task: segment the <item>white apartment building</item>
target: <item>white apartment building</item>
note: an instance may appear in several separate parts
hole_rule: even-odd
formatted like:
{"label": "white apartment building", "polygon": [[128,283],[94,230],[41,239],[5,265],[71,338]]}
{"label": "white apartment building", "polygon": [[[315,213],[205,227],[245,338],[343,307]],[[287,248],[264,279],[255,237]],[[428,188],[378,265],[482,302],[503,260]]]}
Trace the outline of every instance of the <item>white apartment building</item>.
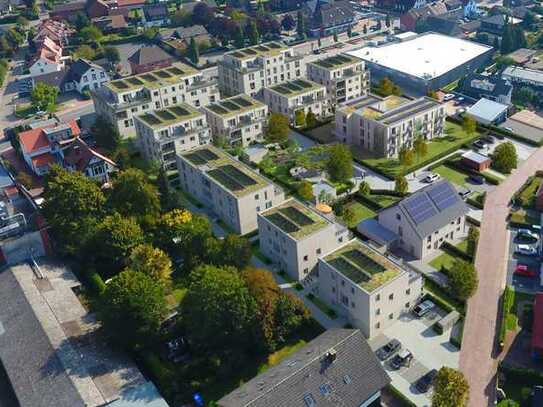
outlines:
{"label": "white apartment building", "polygon": [[189,66],[179,63],[168,67],[112,81],[92,93],[96,113],[105,117],[119,132],[124,137],[135,137],[134,117],[146,113],[183,103],[196,107],[204,106],[218,101],[220,97],[217,83],[212,80],[204,79],[203,74],[199,71]]}
{"label": "white apartment building", "polygon": [[411,148],[415,139],[420,136],[427,140],[443,136],[445,117],[444,105],[431,98],[423,97],[413,100],[398,96],[390,96],[383,98],[373,95],[368,95],[348,103],[336,109],[335,120],[335,135],[338,141],[369,151],[380,157],[392,158],[397,156],[402,147]]}
{"label": "white apartment building", "polygon": [[319,259],[318,282],[318,296],[337,311],[339,315],[344,316],[353,327],[360,329],[367,338],[371,338],[381,333],[405,313],[409,312],[418,302],[422,296],[423,282],[422,276],[415,272],[404,269],[400,264],[385,256],[358,240],[354,239],[336,250]]}
{"label": "white apartment building", "polygon": [[262,89],[268,87],[283,83],[287,81],[305,77],[306,71],[303,56],[295,56],[294,49],[278,42],[271,42],[237,50],[225,54],[222,60],[218,63],[219,83],[222,94],[230,96],[242,93],[254,97],[261,96]]}
{"label": "white apartment building", "polygon": [[318,118],[323,118],[332,114],[331,107],[327,98],[327,94],[325,86],[303,79],[298,79],[264,89],[264,99],[269,108],[272,112],[284,114],[292,124],[296,124],[296,112],[301,111],[306,115],[310,110]]}
{"label": "white apartment building", "polygon": [[251,169],[246,165],[238,161],[218,148],[209,145],[177,155],[177,161],[181,187],[210,209],[238,234],[247,234],[257,229],[257,214],[278,204],[285,199],[283,190]]}
{"label": "white apartment building", "polygon": [[245,146],[263,139],[268,112],[268,107],[264,104],[246,95],[241,94],[209,105],[203,108],[205,112],[213,137],[217,141],[223,141],[231,145],[240,145]]}
{"label": "white apartment building", "polygon": [[364,61],[356,57],[345,54],[340,54],[312,62],[307,64],[307,78],[312,81],[326,86],[327,94],[331,104],[334,107],[339,104],[358,98],[367,94],[370,86],[369,79],[369,71],[365,69],[365,65]]}
{"label": "white apartment building", "polygon": [[138,145],[147,161],[158,161],[166,171],[169,180],[172,186],[179,186],[179,180],[177,168],[177,154],[210,143],[212,139],[209,127],[208,127],[205,114],[185,103],[146,113],[135,118],[135,126],[138,139]]}
{"label": "white apartment building", "polygon": [[260,247],[261,252],[276,264],[292,278],[299,281],[304,279],[316,270],[319,257],[335,249],[350,239],[349,230],[345,227],[333,222],[293,198],[257,215]]}

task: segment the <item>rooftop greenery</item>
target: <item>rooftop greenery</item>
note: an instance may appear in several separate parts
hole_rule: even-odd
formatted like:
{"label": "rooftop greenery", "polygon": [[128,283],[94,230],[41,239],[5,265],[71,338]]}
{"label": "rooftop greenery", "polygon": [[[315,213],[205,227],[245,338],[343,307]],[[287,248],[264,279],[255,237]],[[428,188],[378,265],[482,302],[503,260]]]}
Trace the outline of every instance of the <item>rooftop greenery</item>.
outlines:
{"label": "rooftop greenery", "polygon": [[329,224],[325,219],[297,201],[293,200],[289,200],[282,204],[265,212],[263,216],[286,233],[296,239],[300,239],[315,233]]}

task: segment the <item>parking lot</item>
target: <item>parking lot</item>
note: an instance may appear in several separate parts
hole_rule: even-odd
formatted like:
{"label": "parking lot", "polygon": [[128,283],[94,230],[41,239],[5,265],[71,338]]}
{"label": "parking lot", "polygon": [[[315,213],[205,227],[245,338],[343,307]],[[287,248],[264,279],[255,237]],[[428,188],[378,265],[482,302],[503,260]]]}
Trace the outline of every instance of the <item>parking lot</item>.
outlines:
{"label": "parking lot", "polygon": [[374,352],[394,338],[399,340],[402,344],[402,349],[410,350],[414,358],[408,366],[404,366],[397,370],[393,369],[390,365],[393,355],[382,364],[392,380],[392,385],[400,391],[419,407],[430,406],[431,389],[428,393],[421,393],[415,386],[415,382],[432,369],[438,370],[443,366],[458,368],[460,350],[449,342],[451,329],[440,335],[433,330],[432,325],[447,314],[445,310],[437,309],[419,319],[410,314],[404,315],[394,324],[385,330],[383,334],[368,341]]}
{"label": "parking lot", "polygon": [[[520,244],[530,243],[518,238],[518,228],[510,228],[510,238],[508,264],[507,283],[516,289],[528,293],[535,293],[541,290],[541,280],[540,276],[541,262],[541,256],[528,256],[514,253],[519,243]],[[518,265],[526,265],[528,270],[532,271],[536,274],[532,276],[519,275],[521,274],[515,271]],[[540,255],[541,255],[541,235],[539,241],[540,242],[528,244],[531,246],[537,248]]]}

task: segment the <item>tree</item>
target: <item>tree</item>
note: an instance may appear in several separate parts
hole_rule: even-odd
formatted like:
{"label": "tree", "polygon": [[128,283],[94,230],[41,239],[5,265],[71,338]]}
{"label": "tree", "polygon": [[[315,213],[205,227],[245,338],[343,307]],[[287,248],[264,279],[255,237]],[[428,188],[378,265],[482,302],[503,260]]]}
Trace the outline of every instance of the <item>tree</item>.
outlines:
{"label": "tree", "polygon": [[417,157],[417,160],[420,161],[420,159],[427,155],[428,151],[428,145],[426,141],[423,136],[419,136],[415,139],[414,144],[414,151]]}
{"label": "tree", "polygon": [[378,88],[378,92],[384,96],[397,95],[401,95],[401,88],[393,82],[387,77],[384,77],[379,83]]}
{"label": "tree", "polygon": [[99,221],[103,213],[105,198],[100,188],[90,179],[78,172],[71,172],[63,169],[59,166],[53,165],[45,179],[45,184],[43,196],[44,200],[42,212],[45,217],[53,235],[62,252],[71,255],[78,254],[94,234],[95,226]]}
{"label": "tree", "polygon": [[531,12],[532,11],[527,11],[524,15],[523,22],[522,20],[522,25],[528,30],[532,30],[532,28],[537,22],[538,21],[536,16],[535,13]]}
{"label": "tree", "polygon": [[356,220],[356,215],[352,207],[348,206],[343,208],[341,216],[346,224],[350,227]]}
{"label": "tree", "polygon": [[293,17],[289,14],[286,14],[283,18],[281,22],[281,25],[285,31],[290,31],[295,28],[296,24],[296,22]]}
{"label": "tree", "polygon": [[130,168],[119,173],[113,181],[109,202],[112,208],[124,216],[132,216],[141,221],[143,220],[150,224],[158,217],[160,209],[160,202],[157,189],[154,185],[149,182],[147,176],[140,169]]}
{"label": "tree", "polygon": [[408,183],[405,177],[403,176],[397,176],[395,179],[395,184],[394,191],[403,194],[407,193],[408,189]]}
{"label": "tree", "polygon": [[144,273],[127,270],[112,278],[106,287],[97,304],[98,316],[110,337],[117,343],[130,349],[136,349],[153,341],[157,336],[160,325],[167,313],[167,309],[164,290],[163,286]]}
{"label": "tree", "polygon": [[301,39],[305,39],[306,37],[306,30],[304,16],[300,9],[297,14],[297,33],[299,38]]}
{"label": "tree", "polygon": [[510,53],[513,49],[513,34],[512,29],[510,24],[506,21],[506,22],[503,29],[502,36],[501,45],[501,49],[500,51],[502,55],[504,55]]}
{"label": "tree", "polygon": [[399,164],[406,168],[411,166],[414,162],[413,151],[406,146],[405,145],[400,148],[398,155]]}
{"label": "tree", "polygon": [[295,112],[295,123],[297,127],[301,127],[305,125],[306,119],[304,109],[300,109]]}
{"label": "tree", "polygon": [[120,55],[118,49],[114,47],[108,46],[109,47],[104,47],[103,52],[104,57],[111,63],[109,64],[115,65],[120,62]]}
{"label": "tree", "polygon": [[199,2],[194,6],[192,13],[192,23],[201,25],[206,26],[211,22],[214,17],[214,12],[207,4],[203,2]]}
{"label": "tree", "polygon": [[504,67],[515,65],[516,63],[514,59],[510,57],[506,56],[500,56],[496,58],[496,64],[499,69],[506,68]]}
{"label": "tree", "polygon": [[515,146],[512,142],[508,141],[499,145],[496,147],[492,156],[493,161],[492,164],[496,170],[505,174],[510,174],[513,169],[517,168],[518,158]]}
{"label": "tree", "polygon": [[283,344],[301,327],[310,321],[310,312],[301,300],[292,293],[282,292],[281,293],[276,302],[274,315],[276,328],[275,331],[276,342],[279,344]]}
{"label": "tree", "polygon": [[466,115],[465,115],[463,119],[463,121],[462,126],[464,131],[468,134],[474,134],[476,130],[477,124],[474,118],[470,116]]}
{"label": "tree", "polygon": [[386,14],[385,22],[385,26],[388,28],[392,27],[391,26],[391,22],[390,15],[388,14]]}
{"label": "tree", "polygon": [[90,25],[85,27],[80,31],[80,35],[83,41],[83,42],[88,43],[99,44],[103,37],[102,33],[98,27],[93,25]]}
{"label": "tree", "polygon": [[79,32],[84,28],[90,24],[90,21],[88,17],[83,13],[77,13],[74,24],[77,31]]}
{"label": "tree", "polygon": [[104,117],[100,115],[96,119],[94,123],[90,129],[90,133],[93,137],[96,143],[102,148],[106,149],[110,153],[116,150],[120,144],[121,138],[119,133]]}
{"label": "tree", "polygon": [[460,260],[456,260],[452,266],[448,276],[451,290],[454,296],[462,301],[466,300],[472,296],[477,288],[478,282],[477,273],[473,264]]}
{"label": "tree", "polygon": [[271,114],[268,120],[267,139],[271,142],[276,142],[280,143],[284,142],[288,140],[289,124],[288,118],[286,116],[279,113],[271,113]]}
{"label": "tree", "polygon": [[251,243],[245,238],[234,234],[230,234],[223,239],[222,240],[213,238],[217,241],[219,250],[216,253],[217,255],[207,254],[204,258],[208,258],[212,259],[215,257],[215,259],[211,261],[218,266],[232,266],[239,270],[243,269],[249,265],[252,255]]}
{"label": "tree", "polygon": [[365,181],[362,181],[359,186],[358,193],[358,195],[362,196],[366,196],[370,194],[371,190],[369,183]]}
{"label": "tree", "polygon": [[468,233],[467,240],[467,252],[474,260],[477,248],[479,237],[479,229],[474,226],[470,226]]}
{"label": "tree", "polygon": [[35,86],[31,93],[31,103],[35,110],[53,112],[56,107],[56,102],[59,91],[58,87],[51,86],[43,82],[38,82]]}
{"label": "tree", "polygon": [[298,189],[298,193],[301,198],[307,201],[311,201],[314,197],[312,184],[308,181],[302,181],[299,186]]}
{"label": "tree", "polygon": [[18,27],[27,28],[30,23],[28,19],[22,16],[18,16],[16,20],[16,23]]}
{"label": "tree", "polygon": [[353,34],[352,30],[352,26],[350,24],[347,29],[347,34],[348,38],[351,38]]}
{"label": "tree", "polygon": [[78,59],[79,58],[85,59],[90,61],[95,59],[96,57],[96,52],[91,46],[84,44],[77,48],[74,53],[74,58]]}
{"label": "tree", "polygon": [[234,44],[236,48],[243,48],[245,45],[245,40],[242,28],[238,24],[236,31],[234,39]]}
{"label": "tree", "polygon": [[462,372],[448,367],[443,366],[439,371],[434,380],[434,392],[432,396],[432,407],[465,407],[467,404],[469,396],[469,385]]}
{"label": "tree", "polygon": [[336,144],[331,146],[328,160],[326,166],[327,172],[333,182],[347,182],[353,177],[353,163],[352,154],[349,148],[343,144]]}
{"label": "tree", "polygon": [[247,35],[249,39],[251,45],[257,45],[259,42],[259,34],[256,23],[253,19],[252,19],[247,28]]}
{"label": "tree", "polygon": [[306,116],[305,122],[306,120],[306,125],[308,128],[312,128],[316,126],[317,124],[317,119],[315,114],[310,110],[309,110]]}
{"label": "tree", "polygon": [[132,251],[129,258],[128,266],[131,270],[143,273],[153,278],[154,280],[166,285],[170,283],[172,268],[172,264],[170,259],[166,253],[160,249],[148,244],[143,244],[135,247]]}
{"label": "tree", "polygon": [[193,36],[190,41],[188,52],[189,59],[196,65],[199,63],[199,50],[198,45],[195,40]]}
{"label": "tree", "polygon": [[227,349],[243,347],[252,343],[257,305],[244,280],[235,269],[228,267],[223,268],[206,265],[199,267],[191,272],[188,290],[182,302],[181,311],[184,324],[193,344],[215,350]]}

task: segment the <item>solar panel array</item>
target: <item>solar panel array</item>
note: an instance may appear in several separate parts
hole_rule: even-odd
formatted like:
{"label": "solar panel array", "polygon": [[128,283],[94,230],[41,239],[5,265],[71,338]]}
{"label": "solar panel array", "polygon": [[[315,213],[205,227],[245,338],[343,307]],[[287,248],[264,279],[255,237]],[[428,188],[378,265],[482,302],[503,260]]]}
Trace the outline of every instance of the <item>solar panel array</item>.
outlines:
{"label": "solar panel array", "polygon": [[442,211],[453,205],[460,200],[459,199],[458,195],[451,185],[448,183],[441,183],[427,192],[433,202],[438,208],[441,212]]}
{"label": "solar panel array", "polygon": [[201,165],[205,164],[209,161],[211,161],[215,160],[219,158],[215,153],[207,149],[202,149],[186,155],[185,154],[185,158],[195,165]]}
{"label": "solar panel array", "polygon": [[241,171],[237,168],[232,165],[226,165],[219,167],[207,172],[207,174],[216,180],[228,189],[232,191],[241,191],[248,187],[256,184],[257,182],[252,178]]}
{"label": "solar panel array", "polygon": [[403,204],[409,214],[415,223],[419,224],[436,215],[437,213],[429,199],[426,194],[422,193],[422,194],[406,199]]}
{"label": "solar panel array", "polygon": [[231,99],[227,100],[220,101],[216,103],[207,106],[207,108],[213,111],[218,114],[226,114],[232,112],[240,111],[244,109],[253,105],[251,101],[241,97],[236,97]]}
{"label": "solar panel array", "polygon": [[280,85],[276,85],[273,89],[281,93],[288,94],[302,91],[305,89],[310,89],[314,86],[312,84],[306,81],[299,79],[293,81],[284,83]]}

